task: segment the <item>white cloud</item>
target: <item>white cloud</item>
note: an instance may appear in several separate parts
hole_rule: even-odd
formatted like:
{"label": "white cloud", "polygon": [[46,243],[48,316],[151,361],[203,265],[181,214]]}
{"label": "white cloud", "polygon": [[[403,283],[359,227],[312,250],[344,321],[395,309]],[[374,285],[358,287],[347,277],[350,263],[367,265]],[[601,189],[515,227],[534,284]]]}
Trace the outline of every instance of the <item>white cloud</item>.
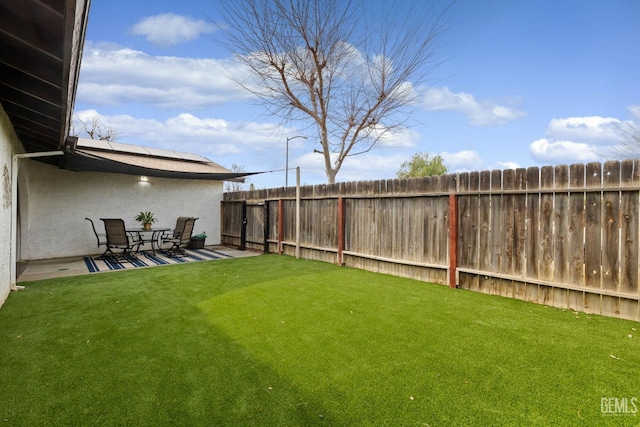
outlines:
{"label": "white cloud", "polygon": [[638,121],[640,121],[640,105],[632,105],[628,107],[627,108],[632,116],[633,120]]}
{"label": "white cloud", "polygon": [[483,168],[483,162],[479,154],[473,150],[464,150],[454,153],[444,152],[440,154],[451,172],[477,171]]}
{"label": "white cloud", "polygon": [[95,105],[119,104],[137,102],[164,108],[191,109],[217,105],[246,98],[247,94],[236,86],[229,75],[242,75],[242,68],[233,60],[222,60],[174,57],[170,56],[152,56],[139,51],[112,44],[100,43],[87,43],[85,47],[78,90],[78,103],[86,102]]}
{"label": "white cloud", "polygon": [[373,131],[373,137],[378,137],[378,147],[383,148],[407,148],[414,147],[420,136],[417,132],[410,130],[412,129],[398,127],[391,130],[387,129],[380,125],[378,125]]}
{"label": "white cloud", "polygon": [[607,145],[618,140],[620,136],[619,128],[621,121],[615,118],[594,116],[589,116],[585,117],[574,117],[559,119],[552,119],[548,126],[547,135],[554,139],[561,140],[589,142],[594,143],[599,143]]}
{"label": "white cloud", "polygon": [[461,113],[467,117],[471,125],[485,126],[496,125],[502,125],[525,116],[525,113],[509,106],[501,105],[488,100],[478,101],[470,94],[462,92],[456,93],[452,93],[448,87],[436,88],[428,90],[423,106],[430,111],[456,111]]}
{"label": "white cloud", "polygon": [[[274,144],[273,132],[274,126],[266,124],[229,122],[223,119],[207,118],[200,118],[188,113],[183,113],[165,120],[135,118],[129,115],[100,115],[96,110],[86,110],[75,113],[79,117],[84,118],[94,116],[99,117],[103,125],[111,127],[118,132],[120,142],[138,145],[170,149],[204,155],[214,161],[220,156],[239,154],[245,153],[250,150],[264,156],[265,152]],[[76,131],[82,138],[87,136],[81,134],[82,125],[75,124]]]}
{"label": "white cloud", "polygon": [[547,164],[574,163],[582,163],[601,160],[601,156],[596,152],[596,146],[584,143],[568,141],[557,141],[543,138],[530,143],[530,151],[531,155],[536,161]]}
{"label": "white cloud", "polygon": [[[546,133],[546,137],[536,140],[530,144],[530,153],[534,160],[543,164],[580,163],[595,161],[602,161],[604,156],[619,147],[623,136],[620,129],[632,122],[625,122],[613,117],[589,116],[579,117],[557,118],[550,120]],[[640,112],[640,107],[636,106],[627,107],[631,113]]]}
{"label": "white cloud", "polygon": [[196,20],[187,16],[183,16],[171,13],[157,15],[146,17],[141,20],[131,28],[132,34],[143,36],[151,43],[165,47],[171,46],[190,41],[198,37],[202,34],[211,33],[216,29],[213,25],[202,20]]}
{"label": "white cloud", "polygon": [[[406,159],[404,154],[388,155],[367,154],[350,157],[346,161],[337,176],[337,180],[342,181],[381,180],[382,179],[394,179],[401,165]],[[322,162],[322,155],[316,154],[320,159]]]}
{"label": "white cloud", "polygon": [[517,169],[521,167],[518,163],[509,161],[505,162],[502,162],[498,161],[497,163],[496,161],[497,169],[503,169],[501,170],[508,169]]}
{"label": "white cloud", "polygon": [[[398,154],[390,156],[369,153],[351,157],[343,165],[336,178],[340,182],[394,179],[401,164],[407,160],[405,154]],[[322,154],[310,152],[290,159],[290,167],[300,166],[302,175],[312,176],[315,182],[326,182],[326,175],[324,165],[324,158]],[[334,160],[336,156],[331,156]]]}

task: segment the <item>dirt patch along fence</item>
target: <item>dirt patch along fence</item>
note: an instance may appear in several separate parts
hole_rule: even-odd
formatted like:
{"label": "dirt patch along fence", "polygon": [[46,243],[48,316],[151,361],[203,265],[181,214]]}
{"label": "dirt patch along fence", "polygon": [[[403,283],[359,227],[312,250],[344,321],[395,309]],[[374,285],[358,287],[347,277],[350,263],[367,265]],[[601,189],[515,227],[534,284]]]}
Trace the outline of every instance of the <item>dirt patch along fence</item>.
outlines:
{"label": "dirt patch along fence", "polygon": [[222,243],[244,248],[292,255],[432,282],[579,311],[640,321],[640,294],[638,286],[640,259],[640,161],[628,160],[524,169],[469,172],[417,179],[353,182],[325,185],[269,189],[225,194],[222,204]]}

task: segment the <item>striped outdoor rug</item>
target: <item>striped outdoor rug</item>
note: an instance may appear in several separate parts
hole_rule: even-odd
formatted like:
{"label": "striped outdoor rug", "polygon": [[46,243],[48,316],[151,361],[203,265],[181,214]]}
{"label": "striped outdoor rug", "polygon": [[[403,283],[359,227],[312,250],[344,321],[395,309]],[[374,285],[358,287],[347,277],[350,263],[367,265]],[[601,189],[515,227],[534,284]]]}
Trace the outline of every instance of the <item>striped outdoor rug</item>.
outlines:
{"label": "striped outdoor rug", "polygon": [[230,258],[231,256],[214,250],[205,248],[206,249],[184,249],[188,256],[182,257],[169,257],[157,251],[155,255],[150,251],[140,251],[137,255],[137,260],[130,262],[121,260],[117,261],[113,260],[98,260],[93,257],[84,257],[84,261],[89,272],[98,272],[103,271],[128,269],[142,267],[183,263],[201,261]]}

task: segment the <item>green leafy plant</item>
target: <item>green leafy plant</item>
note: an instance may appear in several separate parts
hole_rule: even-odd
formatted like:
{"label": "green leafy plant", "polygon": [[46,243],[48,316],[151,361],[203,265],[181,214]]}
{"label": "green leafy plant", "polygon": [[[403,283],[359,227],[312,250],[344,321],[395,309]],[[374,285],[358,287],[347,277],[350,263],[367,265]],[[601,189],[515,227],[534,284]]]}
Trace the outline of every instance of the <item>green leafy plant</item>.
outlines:
{"label": "green leafy plant", "polygon": [[448,167],[445,165],[444,160],[440,155],[430,157],[430,155],[426,152],[418,152],[412,156],[410,161],[403,162],[400,169],[397,173],[397,178],[402,179],[442,175],[448,173]]}
{"label": "green leafy plant", "polygon": [[203,232],[203,233],[195,235],[192,236],[193,239],[200,239],[205,240],[207,236],[205,232]]}
{"label": "green leafy plant", "polygon": [[141,211],[135,218],[135,220],[140,222],[142,224],[152,224],[156,222],[157,220],[155,217],[154,213],[153,213],[149,211]]}

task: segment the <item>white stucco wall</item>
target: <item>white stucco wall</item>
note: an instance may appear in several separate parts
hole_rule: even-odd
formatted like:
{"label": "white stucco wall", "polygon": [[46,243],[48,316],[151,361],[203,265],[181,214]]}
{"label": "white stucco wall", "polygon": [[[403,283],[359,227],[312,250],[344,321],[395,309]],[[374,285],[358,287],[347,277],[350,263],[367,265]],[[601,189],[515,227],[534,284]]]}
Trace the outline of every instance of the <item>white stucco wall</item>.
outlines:
{"label": "white stucco wall", "polygon": [[32,260],[103,253],[104,246],[98,248],[90,224],[84,217],[92,218],[99,233],[105,231],[101,218],[122,218],[128,226],[140,226],[134,218],[141,211],[152,211],[159,220],[154,226],[173,227],[178,216],[197,216],[193,234],[207,233],[206,245],[220,243],[220,207],[223,191],[223,182],[217,181],[170,179],[149,177],[149,183],[140,183],[139,176],[92,172],[72,172],[33,160],[23,160],[19,183],[21,232],[19,260]]}
{"label": "white stucco wall", "polygon": [[0,178],[2,181],[0,185],[1,196],[0,197],[0,306],[5,301],[10,291],[11,281],[10,265],[11,257],[10,245],[12,229],[11,218],[11,174],[12,156],[16,151],[19,145],[17,137],[9,120],[1,105],[0,106]]}

